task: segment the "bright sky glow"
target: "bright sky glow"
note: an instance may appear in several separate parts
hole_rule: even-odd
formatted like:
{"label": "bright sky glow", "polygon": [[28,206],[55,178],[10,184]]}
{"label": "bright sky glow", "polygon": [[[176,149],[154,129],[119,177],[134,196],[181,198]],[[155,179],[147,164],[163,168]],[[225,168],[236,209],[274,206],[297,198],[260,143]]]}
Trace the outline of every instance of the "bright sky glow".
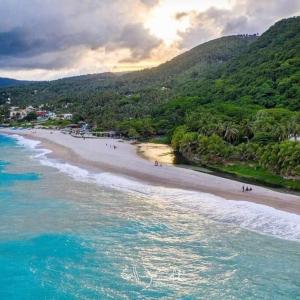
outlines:
{"label": "bright sky glow", "polygon": [[145,22],[145,27],[149,29],[151,34],[163,40],[168,47],[174,42],[179,39],[178,33],[186,31],[191,25],[191,21],[188,15],[180,18],[176,18],[177,14],[189,13],[193,12],[198,13],[203,12],[211,7],[222,9],[230,9],[231,5],[230,6],[231,0],[209,0],[211,1],[195,0],[182,1],[174,0],[162,0],[157,6],[153,8]]}

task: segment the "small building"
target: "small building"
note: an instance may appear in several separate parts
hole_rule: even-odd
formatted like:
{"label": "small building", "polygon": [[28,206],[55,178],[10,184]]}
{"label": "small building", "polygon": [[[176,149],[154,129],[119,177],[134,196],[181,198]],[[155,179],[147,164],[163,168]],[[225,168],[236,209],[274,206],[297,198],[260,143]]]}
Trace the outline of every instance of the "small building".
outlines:
{"label": "small building", "polygon": [[63,114],[63,119],[66,120],[71,120],[73,118],[73,114],[69,113],[65,113],[67,114]]}
{"label": "small building", "polygon": [[44,110],[38,110],[40,111],[36,111],[36,113],[37,117],[44,118],[46,118],[48,116],[48,112]]}
{"label": "small building", "polygon": [[57,116],[54,112],[48,111],[47,117],[52,120],[56,120],[57,118]]}
{"label": "small building", "polygon": [[107,131],[103,132],[94,132],[93,134],[98,137],[114,138],[120,138],[120,134],[115,131]]}
{"label": "small building", "polygon": [[28,113],[26,110],[27,109],[21,109],[18,107],[11,107],[10,109],[10,113],[9,115],[10,119],[16,120],[20,120],[26,117]]}
{"label": "small building", "polygon": [[36,110],[33,106],[29,106],[25,108],[27,109],[26,110],[28,113],[33,112]]}

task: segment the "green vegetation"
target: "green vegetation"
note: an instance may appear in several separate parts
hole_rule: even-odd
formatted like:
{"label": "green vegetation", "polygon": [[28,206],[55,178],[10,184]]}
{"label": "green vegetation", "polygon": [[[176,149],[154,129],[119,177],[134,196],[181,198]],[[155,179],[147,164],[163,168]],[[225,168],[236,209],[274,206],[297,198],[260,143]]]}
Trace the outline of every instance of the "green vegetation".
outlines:
{"label": "green vegetation", "polygon": [[235,164],[233,165],[220,166],[216,169],[218,170],[235,175],[236,176],[243,179],[244,178],[249,179],[255,181],[259,183],[267,184],[274,187],[282,187],[300,191],[300,180],[285,179],[278,175],[276,175],[257,166],[251,166],[239,164]]}
{"label": "green vegetation", "polygon": [[[266,110],[258,111],[256,115],[251,122],[244,122],[240,124],[223,122],[219,119],[217,115],[206,114],[202,111],[197,120],[202,125],[198,128],[195,124],[193,118],[188,118],[185,125],[177,127],[173,134],[172,141],[172,146],[189,160],[197,164],[208,166],[232,165],[241,162],[248,165],[255,164],[272,174],[276,174],[287,177],[300,178],[300,143],[292,141],[286,140],[286,137],[295,135],[295,125],[298,129],[297,133],[300,133],[299,129],[296,125],[300,115],[299,112],[293,112],[282,110],[270,109]],[[280,113],[281,118],[278,126],[274,122],[273,115],[277,116]],[[262,121],[264,126],[260,127]],[[197,127],[198,131],[193,131]],[[284,114],[288,114],[288,118]]]}
{"label": "green vegetation", "polygon": [[48,120],[44,122],[41,124],[45,127],[56,127],[63,128],[71,124],[72,122],[69,120]]}
{"label": "green vegetation", "polygon": [[121,75],[108,73],[76,77],[49,82],[34,83],[8,88],[0,89],[0,105],[10,96],[14,105],[35,104],[43,104],[57,112],[74,112],[78,120],[85,119],[100,130],[115,129],[129,137],[152,140],[161,137],[168,142],[188,160],[196,164],[217,167],[247,177],[251,176],[263,181],[292,188],[298,188],[300,175],[300,144],[295,141],[300,132],[300,16],[278,22],[260,37],[244,35],[225,37],[201,45],[156,68]]}
{"label": "green vegetation", "polygon": [[2,105],[4,106],[0,106],[0,123],[3,123],[9,116],[9,109],[7,105]]}
{"label": "green vegetation", "polygon": [[169,145],[171,141],[170,142],[170,137],[168,136],[158,136],[147,140],[149,143],[160,144],[164,144]]}
{"label": "green vegetation", "polygon": [[29,112],[25,118],[23,118],[23,121],[25,121],[29,122],[37,120],[37,116],[36,112]]}

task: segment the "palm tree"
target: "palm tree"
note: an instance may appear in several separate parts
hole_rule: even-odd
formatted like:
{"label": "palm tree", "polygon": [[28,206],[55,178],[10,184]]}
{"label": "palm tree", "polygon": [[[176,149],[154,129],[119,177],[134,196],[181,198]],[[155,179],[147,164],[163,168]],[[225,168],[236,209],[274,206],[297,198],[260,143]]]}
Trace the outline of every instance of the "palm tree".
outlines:
{"label": "palm tree", "polygon": [[217,122],[215,126],[216,126],[216,132],[220,137],[224,137],[225,130],[226,128],[224,127],[226,127],[224,123],[220,122]]}
{"label": "palm tree", "polygon": [[274,133],[276,137],[277,137],[279,141],[283,141],[287,139],[288,139],[290,130],[289,131],[289,127],[284,125],[280,125],[274,129]]}
{"label": "palm tree", "polygon": [[297,141],[297,138],[300,134],[300,122],[295,118],[294,117],[288,125],[289,127],[290,135],[295,139],[293,140]]}
{"label": "palm tree", "polygon": [[239,136],[239,131],[235,124],[231,123],[227,123],[225,126],[224,139],[229,142],[231,143],[236,142]]}
{"label": "palm tree", "polygon": [[241,126],[242,127],[241,129],[245,139],[249,142],[249,141],[253,136],[254,135],[253,130],[253,125],[249,120],[245,120]]}

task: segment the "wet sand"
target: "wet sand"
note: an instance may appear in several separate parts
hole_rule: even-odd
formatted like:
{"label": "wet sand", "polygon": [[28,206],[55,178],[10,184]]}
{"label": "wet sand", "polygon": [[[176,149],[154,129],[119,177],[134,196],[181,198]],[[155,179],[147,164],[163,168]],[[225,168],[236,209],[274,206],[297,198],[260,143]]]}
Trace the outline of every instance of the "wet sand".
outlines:
{"label": "wet sand", "polygon": [[180,168],[170,164],[163,163],[162,167],[156,167],[151,159],[146,159],[136,153],[146,151],[144,147],[139,149],[137,145],[132,145],[128,142],[112,139],[87,139],[75,138],[57,131],[43,130],[19,130],[1,129],[0,132],[11,134],[17,134],[32,139],[41,141],[40,147],[48,149],[52,151],[51,157],[62,159],[67,162],[90,170],[96,172],[108,172],[121,175],[136,180],[154,185],[197,191],[211,194],[232,200],[244,201],[248,201],[266,205],[278,209],[298,214],[300,214],[300,196],[277,192],[263,187],[252,185],[253,191],[246,193],[242,192],[243,183],[236,181],[208,174],[198,172],[188,169]]}

